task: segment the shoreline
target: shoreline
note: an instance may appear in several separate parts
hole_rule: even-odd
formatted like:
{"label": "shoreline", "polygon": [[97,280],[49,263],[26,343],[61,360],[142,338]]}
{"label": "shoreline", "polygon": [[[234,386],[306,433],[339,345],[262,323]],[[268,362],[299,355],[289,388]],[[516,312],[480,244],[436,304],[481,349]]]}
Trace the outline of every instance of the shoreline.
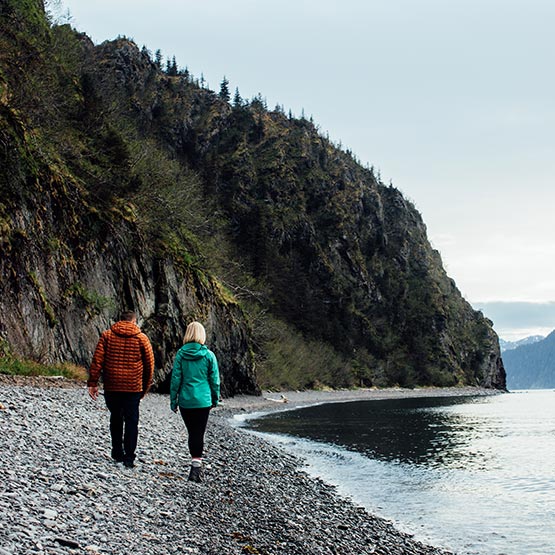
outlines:
{"label": "shoreline", "polygon": [[206,438],[206,479],[201,485],[186,482],[189,461],[185,429],[180,418],[169,411],[167,395],[149,394],[142,403],[137,465],[129,471],[109,458],[108,413],[103,403],[89,400],[84,385],[34,379],[31,385],[12,384],[0,379],[0,419],[5,440],[0,455],[0,554],[16,555],[20,553],[134,555],[185,553],[204,555],[240,554],[279,555],[369,554],[384,555],[448,555],[450,551],[421,543],[386,520],[371,513],[338,494],[335,488],[303,471],[303,461],[265,439],[236,428],[229,422],[232,415],[293,409],[316,403],[423,396],[453,396],[496,393],[485,389],[371,390],[284,393],[288,403],[274,402],[281,394],[264,393],[261,397],[240,396],[225,400],[222,406],[212,412]]}
{"label": "shoreline", "polygon": [[214,414],[219,412],[231,415],[243,414],[247,415],[297,409],[319,404],[395,399],[441,397],[485,396],[503,394],[505,391],[466,386],[462,387],[443,388],[427,387],[410,389],[398,388],[362,388],[350,390],[317,390],[277,392],[263,391],[261,396],[238,395],[222,401],[221,405],[215,410]]}
{"label": "shoreline", "polygon": [[252,430],[247,421],[278,412],[293,411],[318,405],[335,404],[363,401],[380,401],[400,399],[435,398],[488,397],[510,392],[476,387],[459,387],[457,388],[417,388],[413,389],[393,388],[322,391],[298,391],[285,393],[263,392],[262,398],[254,401],[247,396],[237,399],[226,407],[229,423],[246,433],[250,433],[272,443],[301,462],[301,468],[310,475],[312,479],[321,480],[339,491],[337,495],[355,505],[361,505],[368,514],[391,523],[396,530],[408,534],[417,541],[429,546],[436,546],[438,552],[453,554],[449,547],[438,547],[438,540],[419,532],[415,529],[400,522],[391,521],[386,515],[376,512],[370,507],[364,505],[364,501],[357,501],[357,495],[351,490],[345,490],[340,482],[330,476],[326,477],[313,469],[309,456],[306,461],[302,451],[287,446],[297,443],[296,435],[288,436],[286,432],[275,433]]}

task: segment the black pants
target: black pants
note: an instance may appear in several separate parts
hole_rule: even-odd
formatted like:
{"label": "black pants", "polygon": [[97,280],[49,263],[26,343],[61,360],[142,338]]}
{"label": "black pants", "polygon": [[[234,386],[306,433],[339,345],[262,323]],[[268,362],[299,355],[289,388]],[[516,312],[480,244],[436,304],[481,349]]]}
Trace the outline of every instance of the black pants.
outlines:
{"label": "black pants", "polygon": [[211,407],[195,409],[187,409],[180,407],[180,411],[188,432],[188,446],[192,458],[202,458],[204,445],[204,436]]}
{"label": "black pants", "polygon": [[110,412],[110,429],[112,444],[112,456],[114,459],[132,463],[135,458],[135,453],[138,436],[139,406],[141,398],[141,393],[117,392],[105,392],[105,399],[107,407]]}

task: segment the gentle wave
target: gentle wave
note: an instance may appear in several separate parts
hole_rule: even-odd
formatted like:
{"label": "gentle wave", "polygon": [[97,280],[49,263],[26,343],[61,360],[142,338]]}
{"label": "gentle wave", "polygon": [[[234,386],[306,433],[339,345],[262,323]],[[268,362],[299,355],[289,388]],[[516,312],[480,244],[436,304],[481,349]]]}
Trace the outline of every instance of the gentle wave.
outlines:
{"label": "gentle wave", "polygon": [[555,391],[544,391],[488,397],[372,401],[320,406],[265,416],[247,423],[250,428],[278,442],[286,449],[305,459],[309,472],[338,487],[338,492],[375,513],[393,520],[401,529],[411,532],[424,541],[452,549],[463,555],[550,555],[555,553]]}

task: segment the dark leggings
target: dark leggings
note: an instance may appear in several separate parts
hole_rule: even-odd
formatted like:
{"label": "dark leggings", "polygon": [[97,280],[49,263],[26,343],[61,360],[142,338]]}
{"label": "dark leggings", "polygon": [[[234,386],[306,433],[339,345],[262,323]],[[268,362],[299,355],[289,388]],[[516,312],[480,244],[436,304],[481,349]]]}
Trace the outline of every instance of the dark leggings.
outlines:
{"label": "dark leggings", "polygon": [[207,424],[210,408],[187,409],[180,407],[180,411],[188,432],[188,446],[192,458],[202,458],[204,445],[204,436]]}

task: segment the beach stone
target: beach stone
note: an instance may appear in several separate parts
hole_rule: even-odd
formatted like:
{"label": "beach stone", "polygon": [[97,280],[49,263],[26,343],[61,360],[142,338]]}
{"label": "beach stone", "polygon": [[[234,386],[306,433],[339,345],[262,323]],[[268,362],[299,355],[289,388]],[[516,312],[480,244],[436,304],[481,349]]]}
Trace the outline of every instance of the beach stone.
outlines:
{"label": "beach stone", "polygon": [[60,537],[56,537],[55,540],[57,542],[61,545],[66,547],[70,547],[71,548],[76,549],[80,548],[80,544],[77,542],[73,540],[66,538]]}
{"label": "beach stone", "polygon": [[[261,438],[234,427],[229,419],[241,409],[240,402],[249,410],[264,399],[231,399],[211,413],[206,436],[205,481],[199,485],[187,482],[190,461],[187,449],[187,435],[182,420],[170,412],[166,395],[148,394],[141,404],[141,423],[136,467],[128,473],[110,458],[109,414],[101,403],[90,402],[83,389],[30,387],[25,385],[3,385],[0,376],[0,397],[5,406],[26,408],[0,411],[4,445],[0,453],[0,519],[5,525],[0,528],[0,555],[69,553],[76,552],[103,555],[162,555],[188,553],[203,555],[241,555],[247,553],[270,555],[361,555],[369,553],[404,555],[439,555],[447,552],[420,543],[396,530],[392,525],[339,496],[336,489],[305,474],[301,461]],[[290,407],[299,397],[293,393],[287,395]]]}

